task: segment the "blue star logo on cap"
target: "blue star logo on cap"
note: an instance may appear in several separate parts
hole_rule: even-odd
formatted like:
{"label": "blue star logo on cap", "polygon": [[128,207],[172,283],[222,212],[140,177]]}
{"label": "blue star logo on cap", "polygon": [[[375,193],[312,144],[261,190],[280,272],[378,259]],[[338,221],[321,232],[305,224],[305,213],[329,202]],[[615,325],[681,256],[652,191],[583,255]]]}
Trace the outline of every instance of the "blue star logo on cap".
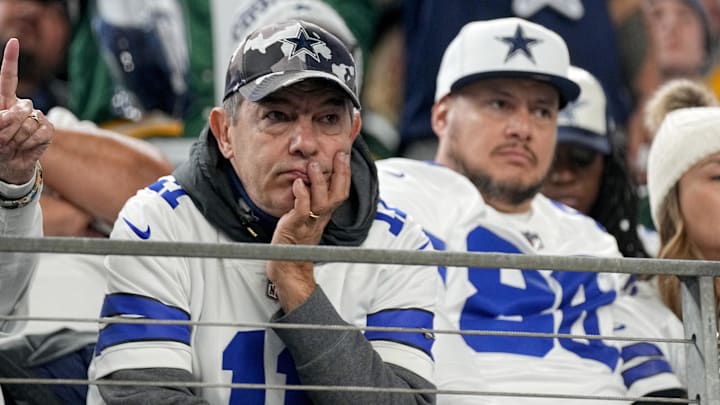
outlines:
{"label": "blue star logo on cap", "polygon": [[520,51],[534,64],[536,63],[529,47],[539,44],[543,41],[535,38],[526,37],[524,33],[521,25],[518,25],[513,37],[497,37],[496,39],[505,43],[510,46],[504,62],[506,62]]}
{"label": "blue star logo on cap", "polygon": [[280,40],[283,42],[292,45],[293,47],[287,59],[291,59],[302,54],[310,56],[318,62],[320,62],[318,54],[314,49],[315,46],[321,45],[325,45],[324,41],[313,38],[308,35],[304,27],[300,26],[299,30],[296,36]]}

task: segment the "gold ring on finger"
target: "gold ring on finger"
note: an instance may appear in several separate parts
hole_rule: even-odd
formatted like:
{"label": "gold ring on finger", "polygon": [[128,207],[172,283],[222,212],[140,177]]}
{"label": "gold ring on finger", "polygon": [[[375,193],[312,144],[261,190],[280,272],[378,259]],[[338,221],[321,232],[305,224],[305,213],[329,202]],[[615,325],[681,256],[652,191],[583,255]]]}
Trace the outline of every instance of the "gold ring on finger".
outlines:
{"label": "gold ring on finger", "polygon": [[310,219],[315,220],[316,220],[320,218],[319,215],[316,214],[311,211],[310,211],[308,215]]}
{"label": "gold ring on finger", "polygon": [[33,119],[38,125],[40,124],[40,120],[38,114],[36,110],[32,110],[34,111],[27,117]]}

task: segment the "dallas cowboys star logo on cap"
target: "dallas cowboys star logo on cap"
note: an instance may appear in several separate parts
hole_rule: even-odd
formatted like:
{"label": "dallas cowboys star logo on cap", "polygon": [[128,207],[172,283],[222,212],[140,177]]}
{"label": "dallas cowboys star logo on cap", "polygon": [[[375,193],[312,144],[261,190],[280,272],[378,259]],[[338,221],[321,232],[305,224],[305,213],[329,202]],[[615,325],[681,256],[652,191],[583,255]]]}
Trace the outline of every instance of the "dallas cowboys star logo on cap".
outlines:
{"label": "dallas cowboys star logo on cap", "polygon": [[320,62],[318,54],[314,49],[314,46],[325,45],[324,41],[310,37],[307,33],[304,27],[300,26],[297,36],[283,39],[280,41],[294,46],[287,59],[292,59],[292,58],[302,54],[310,56],[318,62]]}
{"label": "dallas cowboys star logo on cap", "polygon": [[534,58],[529,48],[542,42],[541,40],[534,38],[526,37],[524,33],[521,25],[518,25],[513,37],[496,37],[496,39],[509,45],[510,46],[504,62],[506,62],[520,51],[534,64],[536,64]]}

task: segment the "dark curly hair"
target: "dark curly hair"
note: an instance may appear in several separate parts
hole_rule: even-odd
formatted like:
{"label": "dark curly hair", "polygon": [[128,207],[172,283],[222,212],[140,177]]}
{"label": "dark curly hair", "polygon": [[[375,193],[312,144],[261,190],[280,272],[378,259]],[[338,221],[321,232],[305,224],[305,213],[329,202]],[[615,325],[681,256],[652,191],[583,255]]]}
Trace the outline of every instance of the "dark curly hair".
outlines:
{"label": "dark curly hair", "polygon": [[605,156],[601,183],[598,196],[588,214],[604,227],[611,234],[616,238],[619,250],[624,257],[634,257],[645,258],[650,257],[638,235],[638,212],[639,200],[636,187],[629,174],[629,170],[625,162],[625,149],[621,146],[614,146],[611,154]]}

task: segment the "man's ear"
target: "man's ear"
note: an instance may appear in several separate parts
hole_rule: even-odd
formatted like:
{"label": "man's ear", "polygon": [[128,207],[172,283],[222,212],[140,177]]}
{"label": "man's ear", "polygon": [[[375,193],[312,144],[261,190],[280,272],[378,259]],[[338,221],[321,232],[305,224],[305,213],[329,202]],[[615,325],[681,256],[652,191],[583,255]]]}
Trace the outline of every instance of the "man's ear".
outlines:
{"label": "man's ear", "polygon": [[232,158],[234,154],[229,133],[227,114],[224,108],[216,107],[211,110],[209,117],[209,122],[210,128],[217,142],[220,151],[225,158],[228,159]]}
{"label": "man's ear", "polygon": [[351,141],[354,142],[360,132],[362,124],[361,115],[359,111],[354,109],[353,116],[352,131],[350,137]]}
{"label": "man's ear", "polygon": [[433,105],[431,112],[431,125],[434,133],[440,138],[444,136],[448,123],[449,114],[451,99],[449,96],[445,96]]}

